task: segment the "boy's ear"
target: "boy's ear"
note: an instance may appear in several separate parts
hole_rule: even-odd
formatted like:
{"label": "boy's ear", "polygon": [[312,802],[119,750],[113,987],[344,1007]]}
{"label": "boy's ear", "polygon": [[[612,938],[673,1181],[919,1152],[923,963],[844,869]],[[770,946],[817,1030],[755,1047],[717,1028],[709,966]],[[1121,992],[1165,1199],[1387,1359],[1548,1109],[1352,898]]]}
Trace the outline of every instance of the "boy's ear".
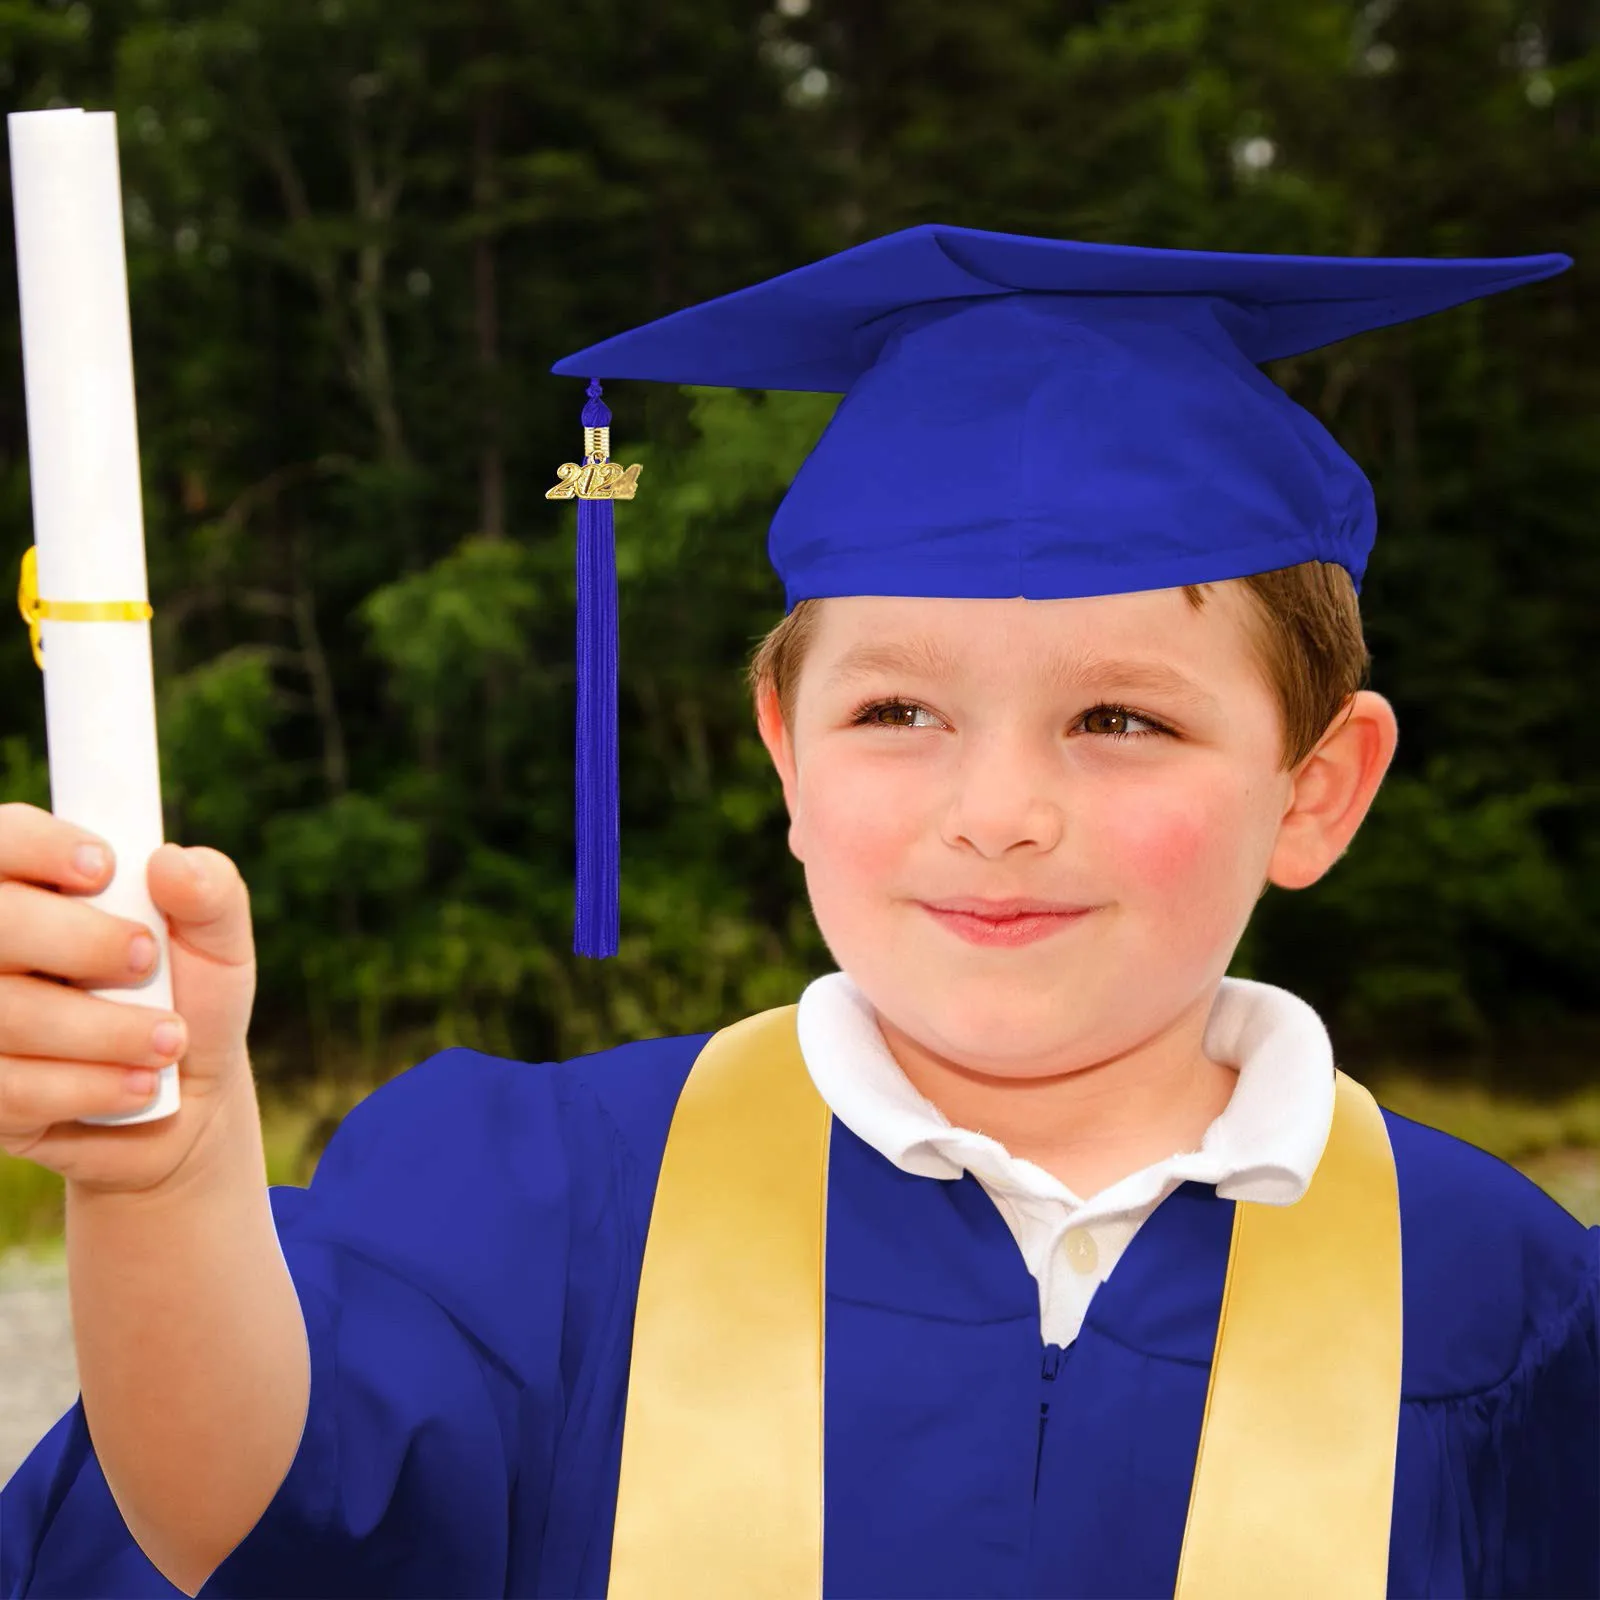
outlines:
{"label": "boy's ear", "polygon": [[796,768],[792,740],[782,715],[776,688],[769,680],[761,685],[756,695],[756,710],[758,730],[777,771],[791,819],[795,811]]}
{"label": "boy's ear", "polygon": [[1395,753],[1399,731],[1393,709],[1382,696],[1366,690],[1358,691],[1318,744],[1296,770],[1268,870],[1268,882],[1288,890],[1306,887],[1320,879],[1345,851],[1367,813]]}

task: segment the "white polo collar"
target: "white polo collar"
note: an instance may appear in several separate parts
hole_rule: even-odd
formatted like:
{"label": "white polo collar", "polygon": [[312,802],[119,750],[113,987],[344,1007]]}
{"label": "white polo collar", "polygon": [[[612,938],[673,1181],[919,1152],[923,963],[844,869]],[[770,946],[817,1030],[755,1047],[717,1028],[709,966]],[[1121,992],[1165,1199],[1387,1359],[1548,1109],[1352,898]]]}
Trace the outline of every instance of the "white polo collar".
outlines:
{"label": "white polo collar", "polygon": [[1331,1042],[1318,1014],[1297,996],[1273,986],[1243,979],[1223,979],[1202,1039],[1208,1057],[1238,1067],[1238,1081],[1228,1104],[1208,1128],[1197,1150],[1175,1154],[1131,1174],[1084,1202],[1049,1172],[1011,1154],[994,1138],[952,1125],[913,1086],[888,1049],[870,1003],[848,974],[837,971],[814,980],[801,994],[797,1019],[800,1047],[816,1088],[840,1122],[899,1168],[918,1176],[953,1180],[967,1172],[1025,1205],[1029,1200],[1066,1201],[1075,1221],[1147,1210],[1184,1180],[1214,1185],[1220,1197],[1289,1205],[1304,1193],[1328,1139],[1334,1106],[1334,1063]]}

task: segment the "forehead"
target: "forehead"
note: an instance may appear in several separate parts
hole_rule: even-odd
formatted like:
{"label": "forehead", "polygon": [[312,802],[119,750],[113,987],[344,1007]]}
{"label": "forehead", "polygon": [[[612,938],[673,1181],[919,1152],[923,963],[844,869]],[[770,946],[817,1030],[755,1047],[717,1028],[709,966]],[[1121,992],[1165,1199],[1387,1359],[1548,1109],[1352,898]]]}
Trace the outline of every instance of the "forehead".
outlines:
{"label": "forehead", "polygon": [[1224,681],[1254,666],[1247,597],[1233,583],[1213,585],[1197,609],[1180,588],[1061,600],[966,599],[860,596],[830,598],[822,604],[809,656],[819,679],[835,685],[886,672],[947,679],[995,667],[1011,671],[1023,665],[1035,676],[1077,678],[1111,662],[1138,671],[1154,688],[1177,675],[1195,681]]}

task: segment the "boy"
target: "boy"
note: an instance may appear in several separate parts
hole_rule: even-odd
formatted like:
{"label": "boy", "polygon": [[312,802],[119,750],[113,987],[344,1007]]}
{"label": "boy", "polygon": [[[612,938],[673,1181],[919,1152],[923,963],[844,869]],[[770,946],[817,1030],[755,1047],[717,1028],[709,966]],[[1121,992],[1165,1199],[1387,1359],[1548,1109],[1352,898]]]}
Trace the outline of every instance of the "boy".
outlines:
{"label": "boy", "polygon": [[[103,980],[124,927],[63,897],[76,829],[17,807],[0,816],[0,871],[17,913],[0,922],[0,1130],[6,1148],[64,1171],[82,1394],[0,1499],[0,1593],[240,1595],[809,1594],[908,1596],[1264,1594],[1256,1556],[1284,1534],[1303,1555],[1297,1594],[1595,1594],[1596,1241],[1527,1181],[1474,1148],[1388,1113],[1364,1115],[1316,1016],[1290,994],[1223,976],[1262,885],[1313,883],[1350,844],[1395,749],[1393,713],[1367,690],[1354,596],[1374,530],[1370,490],[1332,438],[1261,375],[1258,362],[1549,274],[1563,258],[1490,263],[1335,261],[1115,249],[921,227],[619,337],[560,365],[574,374],[843,390],[847,398],[774,519],[770,548],[791,612],[754,664],[759,728],[781,778],[815,916],[839,966],[788,1007],[712,1036],[646,1041],[540,1068],[452,1050],[399,1076],[345,1119],[308,1190],[266,1189],[245,1045],[251,948],[243,888],[213,852],[188,884],[175,846],[151,860],[151,892],[172,920],[186,1095],[171,1124],[86,1130],[65,1120],[108,1108],[98,1063],[148,1060],[125,1012],[29,974]],[[1293,1454],[1301,1406],[1330,1439],[1352,1413],[1353,1494],[1339,1450]],[[1405,1271],[1361,1272],[1397,1218]],[[1313,1255],[1245,1249],[1291,1221]],[[1294,1496],[1331,1467],[1334,1498]]]}

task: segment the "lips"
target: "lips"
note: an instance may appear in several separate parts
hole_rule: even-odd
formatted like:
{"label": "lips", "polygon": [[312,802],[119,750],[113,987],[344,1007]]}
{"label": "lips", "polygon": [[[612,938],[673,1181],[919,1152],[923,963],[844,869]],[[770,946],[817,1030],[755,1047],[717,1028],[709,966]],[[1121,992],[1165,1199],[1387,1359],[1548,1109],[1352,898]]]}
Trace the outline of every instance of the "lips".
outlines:
{"label": "lips", "polygon": [[1039,901],[987,902],[918,902],[933,920],[968,943],[984,946],[1018,947],[1051,936],[1077,924],[1094,908],[1066,906],[1041,911],[1025,909],[1000,915],[951,908],[966,905],[1039,907],[1053,904]]}
{"label": "lips", "polygon": [[990,899],[975,897],[957,897],[934,902],[921,902],[931,910],[983,917],[992,921],[1027,915],[1072,915],[1092,908],[1077,904],[1032,898]]}

